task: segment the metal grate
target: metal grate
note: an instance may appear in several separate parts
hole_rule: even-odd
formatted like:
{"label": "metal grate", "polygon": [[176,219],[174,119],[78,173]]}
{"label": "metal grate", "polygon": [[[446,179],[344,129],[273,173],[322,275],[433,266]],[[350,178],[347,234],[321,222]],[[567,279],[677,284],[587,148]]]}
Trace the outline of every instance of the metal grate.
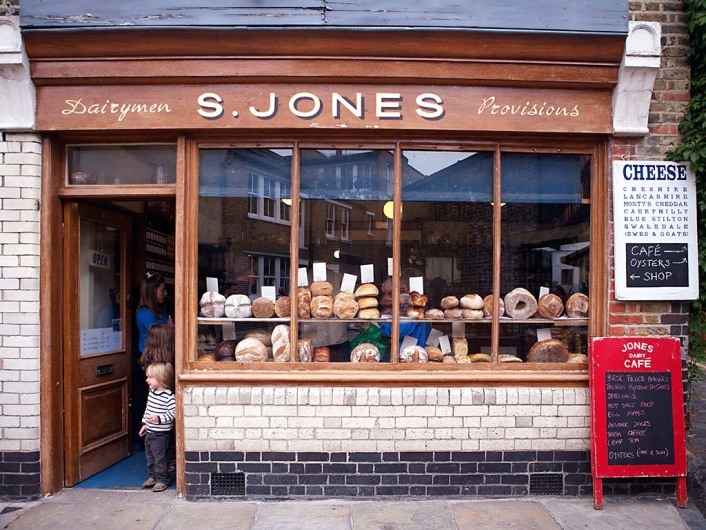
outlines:
{"label": "metal grate", "polygon": [[539,495],[563,495],[563,475],[560,473],[542,473],[540,474],[530,474],[530,484],[529,493]]}
{"label": "metal grate", "polygon": [[211,473],[211,495],[230,496],[245,496],[245,474],[241,472],[236,473]]}

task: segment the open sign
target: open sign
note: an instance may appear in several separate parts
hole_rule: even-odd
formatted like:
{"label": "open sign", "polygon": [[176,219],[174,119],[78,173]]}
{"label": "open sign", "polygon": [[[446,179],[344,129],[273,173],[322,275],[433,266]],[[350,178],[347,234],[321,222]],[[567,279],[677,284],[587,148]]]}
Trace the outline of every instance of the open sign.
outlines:
{"label": "open sign", "polygon": [[105,269],[111,269],[111,255],[99,251],[93,250],[89,250],[88,255],[89,265],[95,267]]}

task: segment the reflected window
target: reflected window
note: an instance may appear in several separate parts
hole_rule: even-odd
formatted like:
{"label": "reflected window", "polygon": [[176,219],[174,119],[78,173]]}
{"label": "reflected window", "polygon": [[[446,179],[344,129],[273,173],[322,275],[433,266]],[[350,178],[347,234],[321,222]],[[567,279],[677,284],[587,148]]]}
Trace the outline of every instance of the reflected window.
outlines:
{"label": "reflected window", "polygon": [[69,146],[68,151],[68,167],[67,184],[72,185],[167,185],[176,183],[176,145],[132,145],[92,146]]}

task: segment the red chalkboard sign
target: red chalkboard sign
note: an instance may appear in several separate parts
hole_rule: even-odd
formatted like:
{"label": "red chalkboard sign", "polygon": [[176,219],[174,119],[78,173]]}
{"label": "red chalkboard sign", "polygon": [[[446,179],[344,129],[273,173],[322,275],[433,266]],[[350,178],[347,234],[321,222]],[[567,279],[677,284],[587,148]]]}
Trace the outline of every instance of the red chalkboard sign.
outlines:
{"label": "red chalkboard sign", "polygon": [[602,506],[602,479],[636,477],[677,477],[677,500],[680,507],[686,507],[686,445],[683,405],[680,341],[675,338],[621,337],[592,338],[589,345],[591,410],[591,453],[594,493],[594,507],[599,510]]}

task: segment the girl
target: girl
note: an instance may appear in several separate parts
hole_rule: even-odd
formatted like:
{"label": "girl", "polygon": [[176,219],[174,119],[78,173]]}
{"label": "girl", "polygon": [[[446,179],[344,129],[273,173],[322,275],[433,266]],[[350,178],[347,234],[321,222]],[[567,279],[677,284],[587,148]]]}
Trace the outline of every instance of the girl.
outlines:
{"label": "girl", "polygon": [[174,365],[174,328],[169,324],[154,324],[149,329],[142,354],[138,361],[140,365],[144,368],[155,362],[165,362]]}
{"label": "girl", "polygon": [[151,326],[155,324],[168,324],[173,325],[171,318],[167,313],[165,306],[165,301],[167,292],[165,279],[161,275],[151,272],[147,272],[140,286],[140,300],[136,315],[137,324],[139,332],[139,339],[138,348],[141,354],[144,352],[147,335]]}
{"label": "girl", "polygon": [[147,460],[148,479],[144,481],[143,487],[150,488],[155,492],[164,491],[170,483],[167,460],[167,449],[176,413],[175,398],[170,386],[170,382],[174,377],[172,365],[168,363],[158,362],[149,365],[146,370],[146,379],[149,389],[147,403],[142,420],[142,425],[139,434],[145,437],[145,448]]}

